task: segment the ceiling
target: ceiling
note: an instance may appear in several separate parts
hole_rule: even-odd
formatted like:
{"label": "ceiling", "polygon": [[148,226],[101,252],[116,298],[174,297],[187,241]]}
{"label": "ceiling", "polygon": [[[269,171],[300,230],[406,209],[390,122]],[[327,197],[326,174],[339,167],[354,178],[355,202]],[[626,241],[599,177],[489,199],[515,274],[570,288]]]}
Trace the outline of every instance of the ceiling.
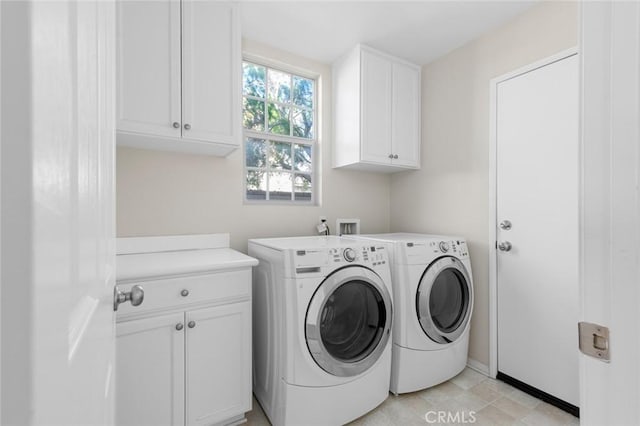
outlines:
{"label": "ceiling", "polygon": [[426,64],[504,23],[532,6],[536,1],[424,1],[240,1],[243,36],[320,62],[331,63],[358,43],[362,43],[418,64]]}

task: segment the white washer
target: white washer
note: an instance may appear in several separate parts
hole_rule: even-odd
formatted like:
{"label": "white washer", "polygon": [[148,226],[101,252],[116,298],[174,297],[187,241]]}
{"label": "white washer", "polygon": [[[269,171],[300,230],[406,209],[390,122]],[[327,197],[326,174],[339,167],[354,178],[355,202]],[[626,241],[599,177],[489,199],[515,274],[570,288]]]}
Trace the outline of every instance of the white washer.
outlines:
{"label": "white washer", "polygon": [[388,397],[391,362],[392,295],[389,262],[385,245],[332,236],[250,240],[248,253],[260,261],[253,274],[253,313],[254,393],[273,425],[344,424],[372,410]]}
{"label": "white washer", "polygon": [[395,394],[415,391],[436,385],[455,376],[465,368],[468,355],[469,329],[474,297],[470,258],[465,239],[458,237],[405,233],[362,235],[353,237],[388,244],[391,265],[395,311],[393,332],[392,369],[390,389]]}

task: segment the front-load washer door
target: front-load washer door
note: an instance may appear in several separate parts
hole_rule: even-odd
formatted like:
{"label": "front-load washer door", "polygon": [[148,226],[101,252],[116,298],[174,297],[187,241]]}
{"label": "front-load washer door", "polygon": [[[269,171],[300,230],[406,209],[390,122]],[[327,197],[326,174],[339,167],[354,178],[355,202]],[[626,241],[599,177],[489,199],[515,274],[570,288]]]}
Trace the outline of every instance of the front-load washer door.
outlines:
{"label": "front-load washer door", "polygon": [[437,259],[426,269],[421,278],[416,295],[416,304],[419,323],[428,337],[437,343],[446,344],[456,341],[464,332],[470,320],[473,303],[473,290],[470,276],[462,262],[456,258],[448,256]]}
{"label": "front-load washer door", "polygon": [[369,269],[359,266],[349,266],[336,271],[326,278],[315,292],[308,306],[306,317],[306,339],[308,348],[312,357],[321,368],[332,375],[343,377],[355,376],[367,370],[379,359],[388,343],[393,315],[390,295],[380,276]]}

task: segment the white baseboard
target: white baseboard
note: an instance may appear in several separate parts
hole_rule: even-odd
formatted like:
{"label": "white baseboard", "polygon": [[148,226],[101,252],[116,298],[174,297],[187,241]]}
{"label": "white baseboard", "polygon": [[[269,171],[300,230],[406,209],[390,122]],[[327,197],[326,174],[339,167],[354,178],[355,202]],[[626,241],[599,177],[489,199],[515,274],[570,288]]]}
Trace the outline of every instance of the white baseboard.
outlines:
{"label": "white baseboard", "polygon": [[489,371],[489,367],[486,365],[476,360],[469,358],[468,358],[467,362],[467,366],[472,369],[486,376],[490,376]]}

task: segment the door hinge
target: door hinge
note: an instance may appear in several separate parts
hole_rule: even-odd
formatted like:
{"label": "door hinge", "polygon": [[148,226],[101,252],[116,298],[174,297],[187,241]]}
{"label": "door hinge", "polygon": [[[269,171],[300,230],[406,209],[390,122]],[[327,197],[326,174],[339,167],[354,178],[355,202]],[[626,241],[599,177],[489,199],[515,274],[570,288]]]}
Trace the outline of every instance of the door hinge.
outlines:
{"label": "door hinge", "polygon": [[579,334],[579,349],[584,354],[601,360],[605,362],[609,362],[610,358],[609,328],[596,324],[585,322],[578,322]]}

